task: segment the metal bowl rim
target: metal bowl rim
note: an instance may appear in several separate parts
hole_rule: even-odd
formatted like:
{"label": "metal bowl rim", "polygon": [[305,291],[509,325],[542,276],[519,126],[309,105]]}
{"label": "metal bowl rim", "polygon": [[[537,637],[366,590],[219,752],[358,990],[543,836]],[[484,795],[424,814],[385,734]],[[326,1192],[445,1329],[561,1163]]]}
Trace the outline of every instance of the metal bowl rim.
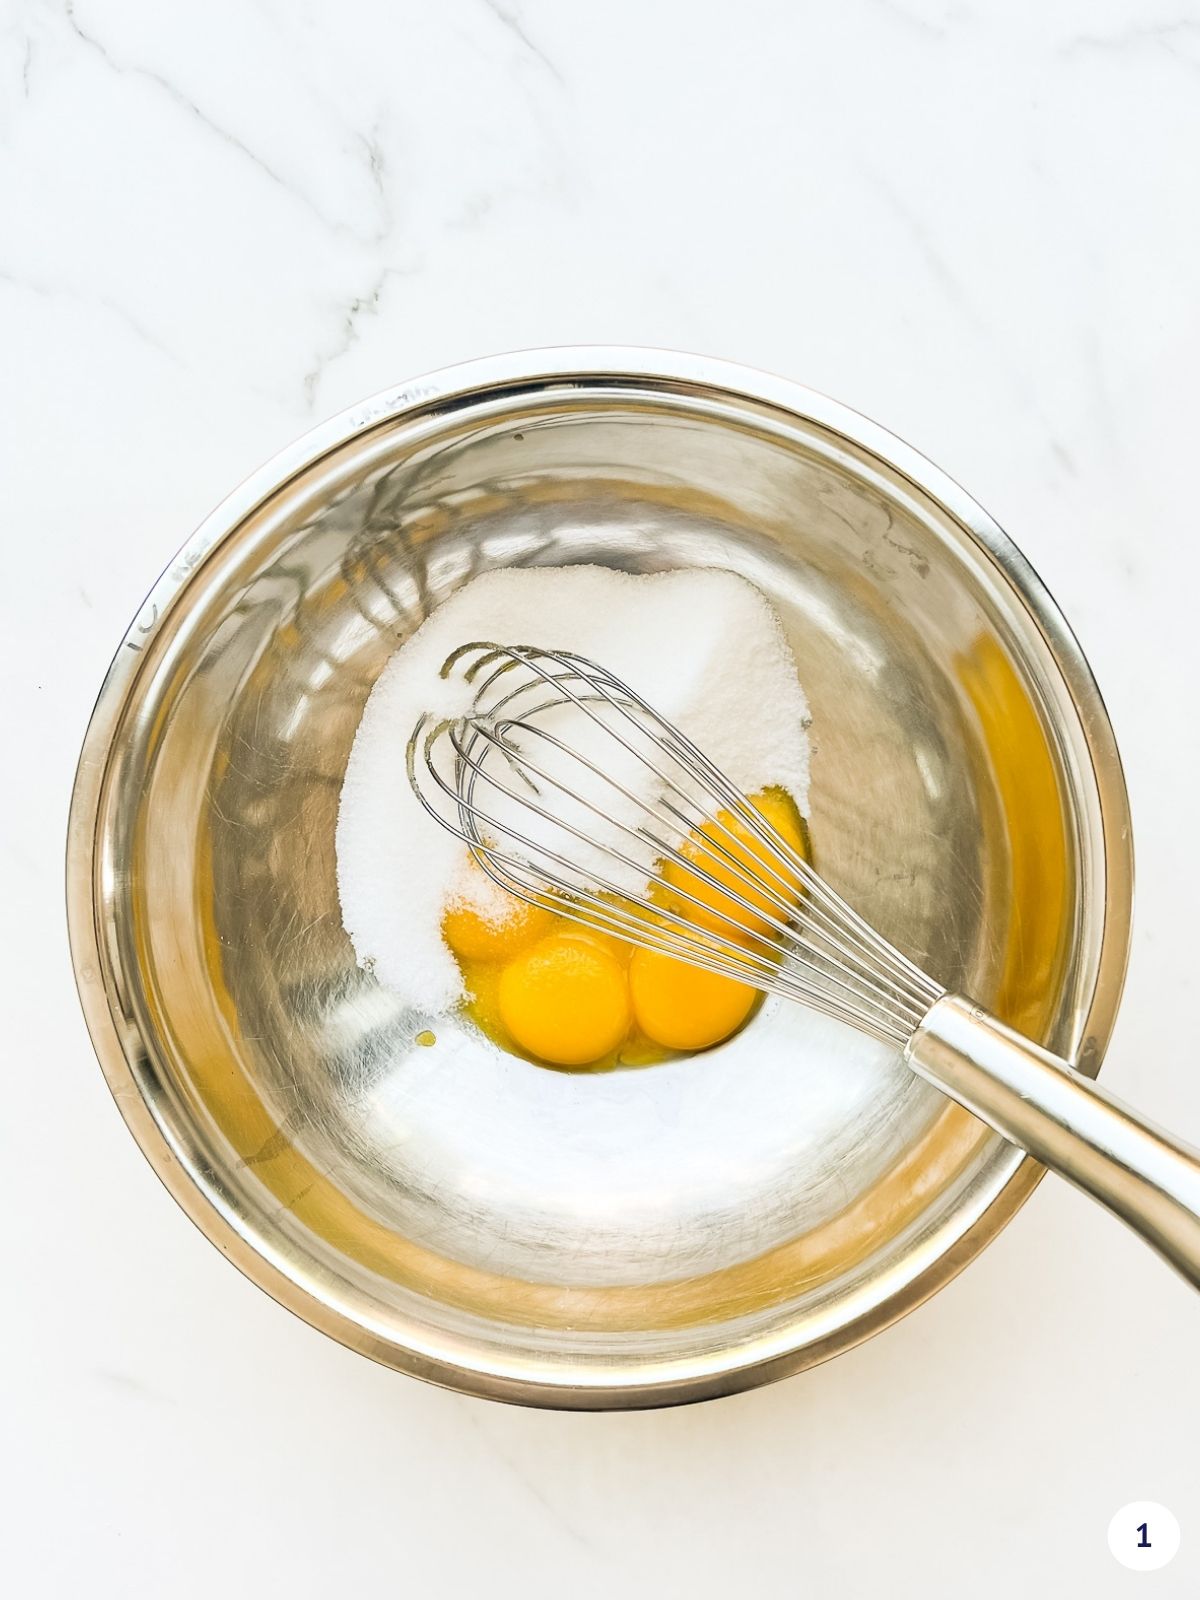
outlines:
{"label": "metal bowl rim", "polygon": [[250,1280],[310,1325],[382,1364],[468,1394],[516,1403],[582,1410],[624,1409],[692,1402],[749,1389],[816,1365],[893,1324],[949,1282],[1008,1222],[1039,1182],[1045,1169],[1013,1148],[923,1245],[918,1270],[829,1332],[798,1347],[780,1335],[711,1356],[687,1356],[606,1370],[602,1364],[535,1368],[529,1359],[493,1360],[451,1338],[397,1343],[299,1285],[233,1224],[184,1164],[139,1089],[104,989],[94,889],[98,822],[113,735],[138,675],[142,643],[188,585],[196,568],[264,501],[297,475],[355,437],[428,407],[501,386],[632,380],[702,386],[775,407],[827,429],[880,458],[940,505],[998,567],[1043,636],[1079,715],[1096,783],[1105,889],[1095,987],[1083,1026],[1097,1046],[1091,1069],[1098,1070],[1115,1021],[1128,961],[1133,902],[1133,853],[1127,789],[1109,716],[1081,647],[1041,579],[1003,530],[956,481],[891,432],[824,394],[785,378],[727,360],[644,347],[563,346],[495,355],[431,371],[361,401],[307,432],[268,460],[219,503],[168,564],[122,638],[103,682],[84,737],[71,800],[66,851],[67,922],[74,974],[92,1044],[119,1111],[157,1176],[191,1220]]}

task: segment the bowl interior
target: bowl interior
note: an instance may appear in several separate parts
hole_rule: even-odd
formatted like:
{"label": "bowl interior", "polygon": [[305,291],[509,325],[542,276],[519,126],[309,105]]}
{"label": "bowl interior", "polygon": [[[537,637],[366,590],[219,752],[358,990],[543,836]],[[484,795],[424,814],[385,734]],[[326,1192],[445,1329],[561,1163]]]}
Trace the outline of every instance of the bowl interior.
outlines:
{"label": "bowl interior", "polygon": [[775,1000],[729,1045],[690,1060],[638,1071],[572,1077],[503,1056],[463,1024],[409,1014],[358,965],[340,919],[333,845],[340,783],[365,698],[392,651],[441,600],[478,572],[501,566],[593,562],[641,571],[716,565],[744,575],[768,595],[785,624],[813,710],[812,834],[818,867],[872,922],[949,987],[964,990],[1052,1048],[1098,1055],[1108,1023],[1090,1020],[1104,940],[1105,866],[1099,799],[1085,731],[1058,660],[1012,577],[944,502],[831,425],[710,386],[597,377],[587,382],[498,385],[359,429],[276,486],[180,582],[129,672],[96,809],[95,887],[100,954],[129,1070],[205,1226],[239,1240],[253,1273],[320,1325],[400,1367],[523,1398],[710,1393],[775,1359],[810,1360],[864,1333],[976,1224],[1020,1164],[1013,1151],[912,1076],[888,1050],[847,1042],[840,1027]]}

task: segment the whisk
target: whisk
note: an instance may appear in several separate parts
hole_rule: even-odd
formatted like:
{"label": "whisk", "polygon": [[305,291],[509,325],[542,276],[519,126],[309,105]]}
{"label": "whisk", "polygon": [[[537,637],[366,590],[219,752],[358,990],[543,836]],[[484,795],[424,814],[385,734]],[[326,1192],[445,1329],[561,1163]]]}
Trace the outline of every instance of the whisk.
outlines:
{"label": "whisk", "polygon": [[591,928],[801,1003],[897,1048],[915,1072],[1121,1217],[1196,1287],[1200,1287],[1200,1154],[1149,1124],[1069,1064],[1011,1030],[969,999],[949,992],[884,938],[817,874],[806,858],[693,742],[630,687],[600,665],[569,652],[474,642],[448,657],[442,676],[460,676],[472,695],[464,715],[420,720],[407,746],[408,780],[431,816],[466,843],[482,871],[507,892]]}

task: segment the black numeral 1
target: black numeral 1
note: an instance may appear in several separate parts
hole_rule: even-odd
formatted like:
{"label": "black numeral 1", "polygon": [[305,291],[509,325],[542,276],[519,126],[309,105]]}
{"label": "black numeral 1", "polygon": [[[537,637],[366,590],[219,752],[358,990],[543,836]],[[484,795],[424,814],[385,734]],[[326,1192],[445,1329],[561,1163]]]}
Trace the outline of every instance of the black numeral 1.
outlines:
{"label": "black numeral 1", "polygon": [[1151,1543],[1148,1538],[1148,1523],[1143,1523],[1138,1526],[1138,1531],[1141,1535],[1136,1548],[1143,1549],[1151,1548]]}

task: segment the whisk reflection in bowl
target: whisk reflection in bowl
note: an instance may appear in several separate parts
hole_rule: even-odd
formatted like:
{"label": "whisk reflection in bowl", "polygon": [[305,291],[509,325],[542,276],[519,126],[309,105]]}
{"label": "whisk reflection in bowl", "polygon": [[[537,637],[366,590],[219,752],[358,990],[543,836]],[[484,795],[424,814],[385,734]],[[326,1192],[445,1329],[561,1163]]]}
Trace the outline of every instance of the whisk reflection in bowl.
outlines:
{"label": "whisk reflection in bowl", "polygon": [[481,868],[504,890],[591,928],[799,1002],[899,1048],[912,1069],[1122,1217],[1194,1285],[1200,1288],[1200,1156],[1136,1116],[1072,1066],[1005,1027],[968,999],[951,994],[883,937],[845,901],[697,746],[630,687],[601,666],[568,652],[475,642],[459,649],[444,663],[443,676],[459,672],[473,691],[469,709],[458,718],[420,720],[406,747],[409,782],[431,816],[466,843]]}

